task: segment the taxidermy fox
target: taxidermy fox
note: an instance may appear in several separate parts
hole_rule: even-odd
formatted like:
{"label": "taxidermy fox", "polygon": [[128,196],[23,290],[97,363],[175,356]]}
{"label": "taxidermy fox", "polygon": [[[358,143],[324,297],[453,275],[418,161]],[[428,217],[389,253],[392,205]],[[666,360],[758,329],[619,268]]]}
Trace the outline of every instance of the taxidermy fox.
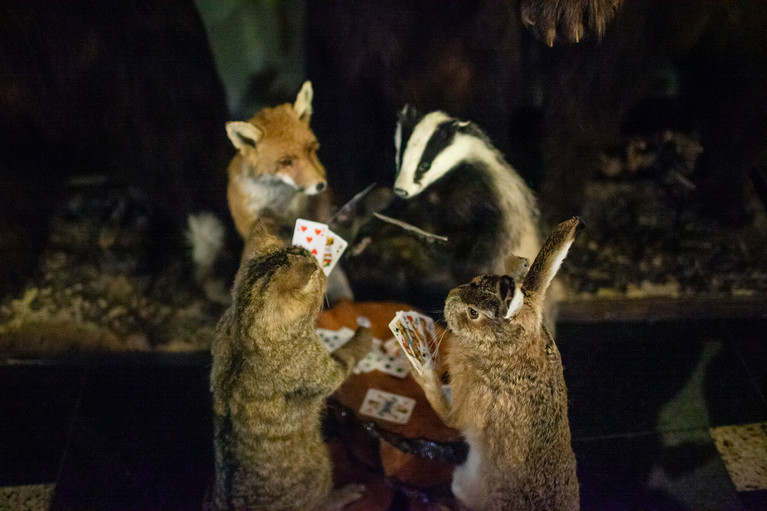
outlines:
{"label": "taxidermy fox", "polygon": [[327,193],[326,171],[317,156],[319,144],[309,125],[312,113],[313,88],[310,81],[305,81],[294,104],[286,103],[276,107],[263,109],[248,121],[231,121],[226,124],[227,135],[238,152],[231,161],[228,170],[227,200],[236,228],[242,238],[246,238],[254,221],[260,217],[272,218],[284,231],[280,234],[289,236],[295,221],[299,217],[321,222],[328,222],[330,201]]}
{"label": "taxidermy fox", "polygon": [[358,484],[333,490],[330,454],[321,434],[321,420],[326,398],[340,386],[357,363],[370,350],[372,339],[369,328],[359,327],[354,338],[331,354],[321,345],[316,333],[316,321],[323,304],[326,277],[315,258],[304,247],[286,247],[258,220],[252,227],[232,289],[232,304],[220,319],[212,349],[211,386],[214,414],[215,482],[213,502],[216,509],[259,510],[288,510],[337,509],[358,498],[363,490]]}
{"label": "taxidermy fox", "polygon": [[[452,390],[452,404],[446,400],[437,371],[433,369],[422,374],[413,373],[430,403],[446,424],[461,431],[469,445],[468,459],[453,472],[452,493],[468,508],[476,510],[506,510],[579,509],[579,491],[567,409],[567,393],[560,354],[551,334],[543,323],[543,309],[547,290],[565,257],[582,224],[577,217],[557,225],[547,240],[520,285],[509,275],[481,275],[451,291],[446,299],[444,313],[452,338],[446,358]],[[519,262],[510,258],[509,274],[519,270]]]}

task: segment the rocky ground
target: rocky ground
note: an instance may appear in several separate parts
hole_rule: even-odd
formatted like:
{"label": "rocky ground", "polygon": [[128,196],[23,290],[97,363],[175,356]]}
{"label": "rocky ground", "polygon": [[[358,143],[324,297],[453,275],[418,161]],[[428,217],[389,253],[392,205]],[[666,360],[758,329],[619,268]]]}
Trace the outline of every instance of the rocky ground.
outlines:
{"label": "rocky ground", "polygon": [[[100,186],[73,186],[68,200],[52,221],[49,242],[36,272],[19,295],[0,298],[0,353],[17,355],[45,353],[77,353],[97,351],[182,351],[207,350],[218,318],[226,306],[226,290],[230,278],[224,275],[200,285],[195,279],[188,249],[181,244],[175,252],[155,240],[167,241],[171,235],[157,228],[152,205],[140,192],[106,191]],[[681,299],[694,298],[767,297],[767,220],[764,207],[754,190],[749,190],[751,223],[735,228],[703,217],[696,212],[694,162],[700,148],[692,140],[669,133],[650,139],[627,141],[625,155],[605,157],[603,173],[589,184],[582,216],[588,227],[576,241],[560,273],[568,287],[568,301],[661,297]]]}

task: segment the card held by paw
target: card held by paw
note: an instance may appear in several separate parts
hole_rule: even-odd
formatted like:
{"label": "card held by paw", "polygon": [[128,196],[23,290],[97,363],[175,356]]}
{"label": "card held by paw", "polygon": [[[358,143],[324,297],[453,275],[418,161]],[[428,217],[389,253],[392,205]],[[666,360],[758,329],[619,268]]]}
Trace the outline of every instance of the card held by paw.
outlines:
{"label": "card held by paw", "polygon": [[303,219],[297,219],[294,231],[292,244],[303,247],[310,251],[317,260],[326,275],[329,275],[345,250],[348,244],[345,240],[330,230],[326,224]]}
{"label": "card held by paw", "polygon": [[416,403],[414,399],[372,388],[369,388],[359,412],[359,414],[369,416],[378,419],[393,422],[399,424],[405,424],[408,422]]}
{"label": "card held by paw", "polygon": [[439,363],[438,356],[438,342],[433,319],[429,317],[414,311],[397,311],[389,326],[395,338],[413,367],[419,374],[423,374],[424,370],[438,367]]}

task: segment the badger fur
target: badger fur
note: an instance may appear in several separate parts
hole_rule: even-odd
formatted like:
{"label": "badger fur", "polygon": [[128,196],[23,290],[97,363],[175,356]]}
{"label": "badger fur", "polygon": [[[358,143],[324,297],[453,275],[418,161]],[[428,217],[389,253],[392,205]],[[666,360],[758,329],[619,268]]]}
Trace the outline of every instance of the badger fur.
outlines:
{"label": "badger fur", "polygon": [[455,119],[440,110],[422,116],[412,107],[406,105],[399,114],[395,135],[396,162],[395,194],[410,203],[406,210],[411,218],[401,218],[421,228],[449,237],[446,248],[449,256],[454,283],[465,282],[482,273],[504,274],[504,259],[512,253],[532,261],[540,248],[538,223],[539,216],[534,196],[521,177],[506,161],[482,130],[474,123]]}

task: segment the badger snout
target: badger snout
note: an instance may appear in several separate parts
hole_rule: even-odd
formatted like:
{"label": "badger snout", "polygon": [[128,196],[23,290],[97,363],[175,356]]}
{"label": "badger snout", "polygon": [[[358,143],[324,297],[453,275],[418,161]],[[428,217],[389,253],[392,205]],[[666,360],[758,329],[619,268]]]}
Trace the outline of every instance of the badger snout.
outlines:
{"label": "badger snout", "polygon": [[393,190],[395,194],[396,195],[400,197],[405,198],[409,195],[407,191],[401,188],[394,188],[394,190]]}

